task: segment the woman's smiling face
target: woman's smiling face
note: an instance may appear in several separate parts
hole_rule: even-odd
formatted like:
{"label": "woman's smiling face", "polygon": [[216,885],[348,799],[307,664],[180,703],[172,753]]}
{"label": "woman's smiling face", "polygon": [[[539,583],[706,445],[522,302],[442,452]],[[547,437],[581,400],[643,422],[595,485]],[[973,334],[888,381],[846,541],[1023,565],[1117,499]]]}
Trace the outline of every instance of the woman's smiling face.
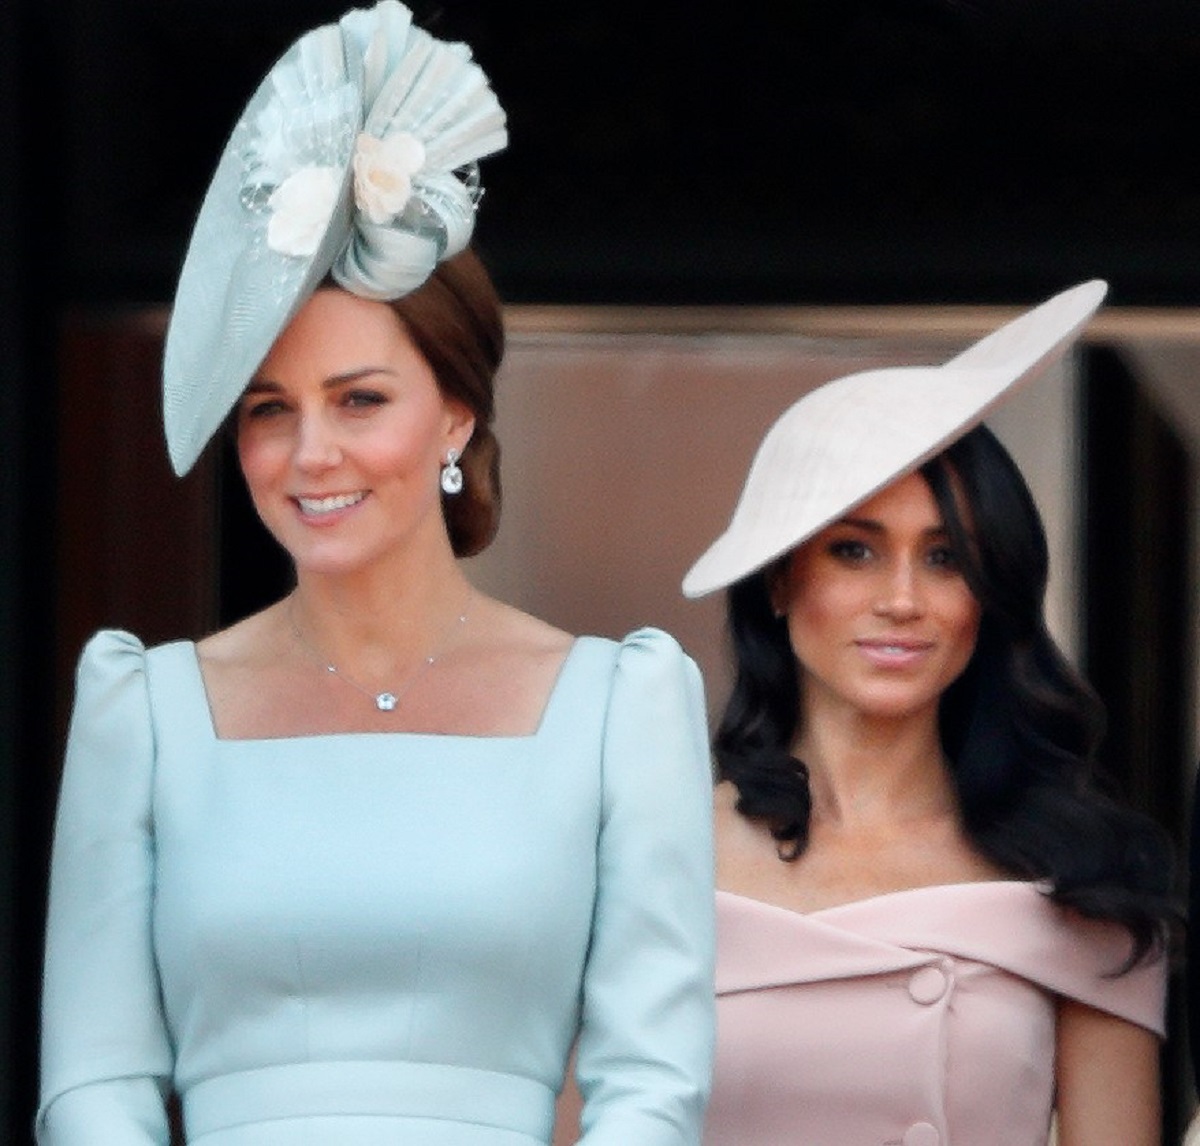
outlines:
{"label": "woman's smiling face", "polygon": [[298,569],[330,573],[353,572],[400,547],[440,542],[445,534],[438,474],[450,448],[463,450],[474,426],[470,412],[442,395],[430,366],[412,342],[402,322],[387,304],[364,299],[337,288],[317,290],[279,337],[241,398],[237,414],[239,460],[254,504],[265,525],[290,554]]}
{"label": "woman's smiling face", "polygon": [[786,612],[790,640],[800,668],[803,724],[821,705],[849,711],[865,719],[896,720],[918,715],[935,717],[940,696],[963,671],[975,650],[981,607],[965,581],[930,487],[918,473],[896,481],[800,546],[790,555],[771,586],[775,605]]}

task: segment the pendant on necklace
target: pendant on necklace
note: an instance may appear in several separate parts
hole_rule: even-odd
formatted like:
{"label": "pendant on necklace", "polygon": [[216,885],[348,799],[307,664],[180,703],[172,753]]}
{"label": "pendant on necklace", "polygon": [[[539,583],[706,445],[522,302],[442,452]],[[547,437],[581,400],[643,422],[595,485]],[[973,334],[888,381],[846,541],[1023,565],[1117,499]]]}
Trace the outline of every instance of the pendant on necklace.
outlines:
{"label": "pendant on necklace", "polygon": [[[398,706],[399,700],[412,686],[422,671],[434,665],[443,647],[449,642],[450,630],[444,634],[441,646],[430,653],[410,673],[398,692],[386,691],[375,693],[338,670],[334,664],[324,660],[316,649],[307,642],[298,625],[294,613],[295,596],[288,597],[288,613],[293,636],[301,648],[317,663],[323,665],[326,672],[340,678],[348,685],[373,700],[378,712],[393,712]],[[455,619],[455,624],[460,627],[467,622],[466,601],[463,610]]]}

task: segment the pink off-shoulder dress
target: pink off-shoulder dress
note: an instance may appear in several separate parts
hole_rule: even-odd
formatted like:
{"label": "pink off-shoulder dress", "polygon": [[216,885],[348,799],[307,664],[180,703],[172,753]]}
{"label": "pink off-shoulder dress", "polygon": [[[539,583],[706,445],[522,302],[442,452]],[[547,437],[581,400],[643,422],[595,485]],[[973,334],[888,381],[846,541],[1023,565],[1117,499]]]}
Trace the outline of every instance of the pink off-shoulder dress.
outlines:
{"label": "pink off-shoulder dress", "polygon": [[703,1146],[1046,1146],[1053,1103],[1056,1001],[1060,997],[1075,999],[1163,1035],[1166,969],[1161,959],[1114,977],[1129,952],[1127,934],[1113,925],[1083,919],[1054,905],[1035,884],[1011,880],[915,888],[803,914],[728,892],[718,892],[718,1039],[715,1078]]}

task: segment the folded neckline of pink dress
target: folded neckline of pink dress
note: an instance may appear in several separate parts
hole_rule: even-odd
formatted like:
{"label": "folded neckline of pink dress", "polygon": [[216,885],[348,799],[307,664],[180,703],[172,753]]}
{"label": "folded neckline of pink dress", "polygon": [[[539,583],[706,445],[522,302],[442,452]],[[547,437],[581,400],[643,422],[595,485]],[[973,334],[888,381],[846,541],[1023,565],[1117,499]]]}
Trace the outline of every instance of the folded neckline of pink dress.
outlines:
{"label": "folded neckline of pink dress", "polygon": [[1160,962],[1144,963],[1123,975],[1113,977],[1130,953],[1126,930],[1110,923],[1088,919],[1052,903],[1042,883],[999,880],[902,889],[806,913],[732,892],[717,891],[718,951],[717,995],[913,970],[949,957],[991,966],[1032,982],[1049,991],[1093,1005],[1163,1034],[1162,995],[1166,983]]}

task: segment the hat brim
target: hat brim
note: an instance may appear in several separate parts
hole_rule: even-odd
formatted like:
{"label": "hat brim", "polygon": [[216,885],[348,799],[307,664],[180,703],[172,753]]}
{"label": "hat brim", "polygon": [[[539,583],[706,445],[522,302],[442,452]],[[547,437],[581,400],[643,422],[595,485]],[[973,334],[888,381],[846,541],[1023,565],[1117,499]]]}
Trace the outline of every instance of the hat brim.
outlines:
{"label": "hat brim", "polygon": [[327,131],[326,165],[337,173],[340,189],[309,255],[278,253],[267,244],[265,216],[246,209],[242,196],[246,153],[253,124],[274,97],[277,74],[286,67],[303,67],[323,75],[323,84],[362,88],[361,68],[352,54],[343,52],[337,28],[320,28],[289,48],[255,90],[227,142],[198,213],[178,281],[164,351],[163,376],[163,416],[169,456],[176,474],[186,474],[231,410],[282,330],[329,272],[350,228],[351,160],[359,113]]}
{"label": "hat brim", "polygon": [[727,586],[765,567],[898,479],[914,471],[985,420],[1002,401],[1057,360],[1103,301],[1108,284],[1094,279],[1063,292],[999,328],[941,366],[901,367],[857,373],[825,383],[793,403],[768,431],[755,456],[729,526],[697,560],[683,579],[682,593],[695,599]]}
{"label": "hat brim", "polygon": [[[465,248],[472,234],[479,192],[473,164],[507,145],[506,115],[466,45],[441,41],[413,25],[411,10],[397,0],[379,0],[369,9],[350,9],[339,21],[306,32],[280,57],[250,99],[226,144],[198,215],[182,268],[167,334],[163,367],[163,414],[169,457],[176,474],[186,474],[229,413],[283,330],[326,277],[363,298],[391,301],[420,288],[443,260]],[[379,191],[391,179],[407,190],[397,201]],[[366,174],[356,180],[356,158]]]}

